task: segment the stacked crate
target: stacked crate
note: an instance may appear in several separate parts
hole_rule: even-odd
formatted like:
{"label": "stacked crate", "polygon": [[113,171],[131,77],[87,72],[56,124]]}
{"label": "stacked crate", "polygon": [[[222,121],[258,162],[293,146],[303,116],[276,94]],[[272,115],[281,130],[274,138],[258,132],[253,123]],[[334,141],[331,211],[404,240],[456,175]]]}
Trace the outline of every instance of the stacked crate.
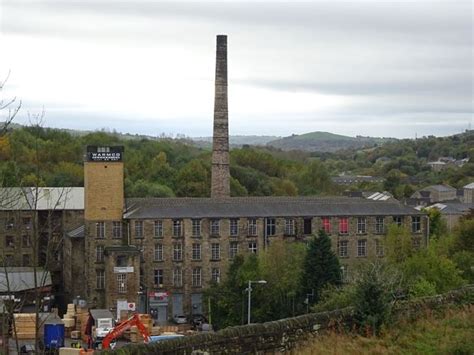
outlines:
{"label": "stacked crate", "polygon": [[67,311],[63,318],[63,322],[65,327],[65,337],[70,338],[71,336],[71,332],[74,331],[75,327],[76,320],[75,319],[76,315],[75,306],[74,304],[68,304],[67,307]]}
{"label": "stacked crate", "polygon": [[15,331],[14,335],[18,340],[33,339],[36,337],[36,314],[32,313],[19,313],[13,315],[14,317],[16,331]]}
{"label": "stacked crate", "polygon": [[[150,335],[152,334],[153,322],[151,316],[148,314],[139,314],[139,316],[140,320]],[[136,326],[132,326],[130,330],[130,341],[133,343],[141,342],[143,339],[142,335],[139,332]]]}
{"label": "stacked crate", "polygon": [[79,307],[79,305],[76,309],[76,330],[79,331],[83,341],[87,342],[88,338],[85,334],[85,328],[86,328],[89,317],[89,312],[87,308]]}

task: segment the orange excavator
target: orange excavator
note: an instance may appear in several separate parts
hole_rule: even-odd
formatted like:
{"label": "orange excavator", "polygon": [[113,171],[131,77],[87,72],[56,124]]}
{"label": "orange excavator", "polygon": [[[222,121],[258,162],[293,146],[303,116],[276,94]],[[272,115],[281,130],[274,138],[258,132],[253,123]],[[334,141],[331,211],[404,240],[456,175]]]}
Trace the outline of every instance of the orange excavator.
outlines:
{"label": "orange excavator", "polygon": [[150,341],[150,335],[148,331],[144,325],[141,321],[139,315],[136,313],[126,321],[122,322],[117,325],[106,335],[102,341],[102,349],[110,349],[110,345],[112,341],[113,341],[133,326],[136,326],[138,330],[144,339],[144,342],[147,343]]}

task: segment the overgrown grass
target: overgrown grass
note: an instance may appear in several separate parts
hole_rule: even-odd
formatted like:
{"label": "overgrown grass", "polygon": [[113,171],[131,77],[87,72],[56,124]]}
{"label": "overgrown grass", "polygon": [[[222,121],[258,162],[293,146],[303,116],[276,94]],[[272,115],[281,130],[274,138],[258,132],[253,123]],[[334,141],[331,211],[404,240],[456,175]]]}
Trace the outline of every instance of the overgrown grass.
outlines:
{"label": "overgrown grass", "polygon": [[470,305],[462,309],[449,309],[442,313],[427,313],[425,317],[415,322],[400,322],[385,329],[379,337],[363,337],[358,335],[333,332],[328,333],[316,338],[296,349],[294,353],[299,354],[460,354],[474,354],[474,306]]}

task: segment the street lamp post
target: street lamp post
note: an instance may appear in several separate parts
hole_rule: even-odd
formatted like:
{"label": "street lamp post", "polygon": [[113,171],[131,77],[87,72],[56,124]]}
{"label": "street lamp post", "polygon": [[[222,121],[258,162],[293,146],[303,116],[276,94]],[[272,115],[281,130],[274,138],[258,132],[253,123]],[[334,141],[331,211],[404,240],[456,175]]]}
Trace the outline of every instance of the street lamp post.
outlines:
{"label": "street lamp post", "polygon": [[248,289],[247,287],[248,295],[248,324],[251,324],[251,298],[252,286],[251,288],[252,283],[257,284],[265,284],[268,282],[264,280],[253,281],[249,280],[248,283]]}

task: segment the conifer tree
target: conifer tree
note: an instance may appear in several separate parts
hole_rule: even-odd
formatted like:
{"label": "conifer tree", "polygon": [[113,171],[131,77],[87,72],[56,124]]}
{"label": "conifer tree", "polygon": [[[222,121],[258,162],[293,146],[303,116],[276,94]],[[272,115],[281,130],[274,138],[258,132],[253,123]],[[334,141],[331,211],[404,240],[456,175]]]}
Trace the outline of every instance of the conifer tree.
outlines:
{"label": "conifer tree", "polygon": [[340,285],[342,281],[342,277],[340,265],[337,257],[331,249],[331,241],[325,232],[321,230],[318,236],[313,237],[309,243],[307,253],[303,265],[303,271],[300,282],[301,287],[300,290],[303,295],[314,292],[314,298],[309,300],[308,300],[311,304],[319,300],[323,288],[329,285]]}

